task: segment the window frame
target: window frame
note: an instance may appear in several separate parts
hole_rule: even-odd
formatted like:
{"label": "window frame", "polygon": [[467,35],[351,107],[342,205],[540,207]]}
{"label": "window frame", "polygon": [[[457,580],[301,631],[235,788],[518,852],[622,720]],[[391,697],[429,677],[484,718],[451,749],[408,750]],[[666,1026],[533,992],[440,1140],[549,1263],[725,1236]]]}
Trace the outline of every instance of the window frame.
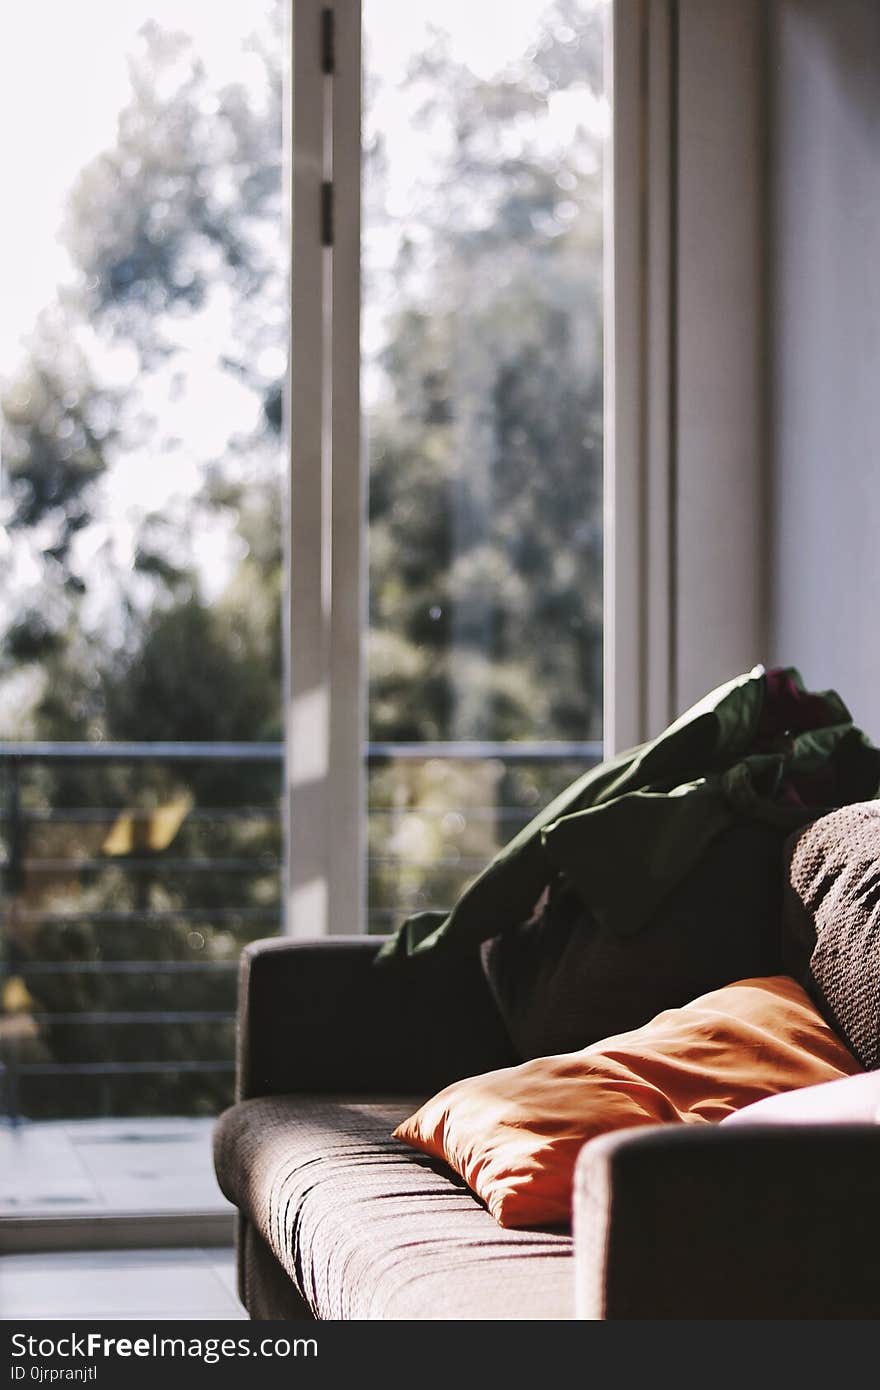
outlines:
{"label": "window frame", "polygon": [[[766,390],[761,378],[765,344],[765,161],[761,153],[766,100],[765,17],[757,0],[610,0],[605,78],[613,117],[605,200],[604,383],[604,749],[610,754],[653,736],[705,690],[760,659],[764,631]],[[364,773],[365,482],[359,400],[360,4],[347,0],[293,0],[293,318],[289,398],[291,413],[288,753],[286,810],[288,827],[286,931],[296,936],[365,930]],[[332,180],[333,248],[321,246],[322,186]],[[336,28],[331,64],[321,45],[329,22]]]}
{"label": "window frame", "polygon": [[285,932],[298,937],[359,933],[365,929],[364,747],[366,727],[362,650],[366,602],[365,563],[365,493],[360,402],[360,234],[361,80],[361,4],[291,0],[291,164],[289,207],[292,279],[288,395],[289,475],[287,506],[285,818],[287,843]]}
{"label": "window frame", "polygon": [[[365,570],[366,484],[359,392],[361,75],[361,5],[350,0],[292,0],[292,72],[290,209],[292,305],[288,394],[289,442],[285,819],[287,846],[284,932],[298,938],[366,931],[364,754],[366,732],[364,636],[367,586]],[[650,539],[652,583],[648,586],[644,459],[646,414],[642,403],[649,377],[642,347],[647,276],[657,278],[656,311],[669,300],[662,237],[669,201],[660,197],[668,169],[654,145],[655,249],[646,265],[643,223],[648,130],[657,131],[661,149],[669,131],[668,50],[658,52],[650,108],[644,94],[643,67],[650,53],[649,27],[669,45],[668,0],[612,0],[608,8],[606,78],[612,109],[612,134],[606,166],[604,536],[604,745],[607,751],[636,741],[646,722],[647,633],[660,678],[652,671],[652,688],[668,687],[668,583],[659,582],[667,562],[668,516],[659,503],[668,493],[668,457],[658,445],[665,432],[662,386],[656,390]],[[660,316],[652,341],[658,362],[667,348],[668,327]],[[649,586],[654,597],[648,618],[643,600]]]}

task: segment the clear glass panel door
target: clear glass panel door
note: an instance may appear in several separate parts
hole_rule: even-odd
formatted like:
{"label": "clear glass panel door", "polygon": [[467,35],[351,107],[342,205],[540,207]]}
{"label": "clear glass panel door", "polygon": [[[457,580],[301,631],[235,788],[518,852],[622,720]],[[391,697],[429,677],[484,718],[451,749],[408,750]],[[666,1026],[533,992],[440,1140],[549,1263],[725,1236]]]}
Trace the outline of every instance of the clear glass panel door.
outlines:
{"label": "clear glass panel door", "polygon": [[365,56],[362,391],[368,440],[370,592],[369,657],[369,922],[371,931],[389,930],[410,910],[451,904],[464,883],[549,795],[600,754],[602,731],[602,389],[603,167],[610,115],[603,88],[605,0],[527,0],[499,3],[364,0]]}
{"label": "clear glass panel door", "polygon": [[287,251],[282,233],[282,93],[288,50],[285,0],[209,5],[199,0],[86,0],[66,6],[37,2],[4,10],[0,45],[4,206],[0,342],[3,532],[0,553],[0,753],[4,890],[0,947],[0,1215],[212,1207],[219,1199],[208,1159],[210,1119],[232,1096],[236,965],[242,943],[280,929],[280,886],[282,389],[288,328]]}

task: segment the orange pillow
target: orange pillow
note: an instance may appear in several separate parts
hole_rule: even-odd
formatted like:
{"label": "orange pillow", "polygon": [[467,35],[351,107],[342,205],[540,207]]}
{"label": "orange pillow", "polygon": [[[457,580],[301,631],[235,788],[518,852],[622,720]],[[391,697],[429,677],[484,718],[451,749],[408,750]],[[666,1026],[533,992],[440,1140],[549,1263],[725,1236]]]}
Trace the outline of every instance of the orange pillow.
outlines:
{"label": "orange pillow", "polygon": [[804,990],[792,978],[780,976],[742,981],[707,994],[681,1008],[663,1012],[642,1028],[603,1040],[576,1052],[550,1056],[456,1082],[437,1094],[394,1130],[395,1137],[449,1164],[485,1202],[500,1226],[560,1225],[569,1223],[573,1170],[580,1147],[592,1137],[614,1130],[666,1122],[714,1122],[765,1096],[854,1074],[863,1069],[814,1007]]}

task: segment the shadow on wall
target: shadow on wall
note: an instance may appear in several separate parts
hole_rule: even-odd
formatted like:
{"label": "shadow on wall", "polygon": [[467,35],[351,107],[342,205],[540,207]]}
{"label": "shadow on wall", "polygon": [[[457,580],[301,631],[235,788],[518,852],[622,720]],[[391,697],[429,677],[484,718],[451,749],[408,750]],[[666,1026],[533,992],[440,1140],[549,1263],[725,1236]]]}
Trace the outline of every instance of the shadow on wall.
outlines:
{"label": "shadow on wall", "polygon": [[857,722],[876,741],[880,740],[880,645],[876,640],[876,594],[880,588],[880,468],[877,457],[880,434],[880,281],[876,273],[876,249],[880,242],[880,6],[873,0],[776,0],[770,13],[770,95],[769,234],[771,405],[771,557],[769,577],[770,661],[795,658],[817,686],[839,689]]}

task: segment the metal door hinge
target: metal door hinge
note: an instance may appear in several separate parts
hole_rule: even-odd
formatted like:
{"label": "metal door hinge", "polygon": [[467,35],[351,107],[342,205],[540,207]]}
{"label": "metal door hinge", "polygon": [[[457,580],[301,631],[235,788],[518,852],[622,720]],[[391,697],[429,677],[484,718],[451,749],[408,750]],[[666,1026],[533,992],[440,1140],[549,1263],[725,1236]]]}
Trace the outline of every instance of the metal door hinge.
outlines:
{"label": "metal door hinge", "polygon": [[332,247],[334,238],[333,211],[333,183],[329,181],[323,181],[321,189],[321,244],[325,247]]}
{"label": "metal door hinge", "polygon": [[332,8],[324,7],[321,12],[321,69],[324,74],[333,74],[335,70],[335,16]]}

